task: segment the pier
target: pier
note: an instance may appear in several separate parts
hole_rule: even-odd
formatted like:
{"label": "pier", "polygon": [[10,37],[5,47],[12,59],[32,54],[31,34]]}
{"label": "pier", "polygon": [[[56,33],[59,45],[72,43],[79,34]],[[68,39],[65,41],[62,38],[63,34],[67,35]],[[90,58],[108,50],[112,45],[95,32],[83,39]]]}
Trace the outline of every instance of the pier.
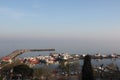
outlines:
{"label": "pier", "polygon": [[[20,50],[16,50],[14,51],[10,54],[4,57],[1,58],[4,59],[13,59],[19,55],[24,54],[22,53],[32,52],[39,51],[37,52],[42,51],[55,51],[55,49],[22,49]],[[1,59],[0,58],[0,60],[1,60]]]}
{"label": "pier", "polygon": [[34,52],[39,51],[37,52],[41,51],[39,52],[44,51],[55,51],[55,49],[19,49],[21,50],[16,50],[11,53],[8,55],[4,57],[0,58],[0,62],[4,61],[7,62],[6,64],[2,63],[0,65],[0,69],[4,68],[3,67],[8,65],[13,62],[14,59],[18,56],[24,53],[30,52]]}

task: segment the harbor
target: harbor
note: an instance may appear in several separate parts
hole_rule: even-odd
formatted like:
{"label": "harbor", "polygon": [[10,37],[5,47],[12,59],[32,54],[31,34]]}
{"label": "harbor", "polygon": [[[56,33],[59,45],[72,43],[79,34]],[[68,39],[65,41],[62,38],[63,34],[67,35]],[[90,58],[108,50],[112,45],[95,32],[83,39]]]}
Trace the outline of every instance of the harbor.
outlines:
{"label": "harbor", "polygon": [[[41,51],[39,52],[44,51],[55,51],[55,49],[23,49],[21,50],[16,50],[11,53],[8,55],[1,58],[0,57],[0,62],[1,66],[3,61],[3,63],[6,62],[9,64],[13,63],[15,60],[20,60],[21,63],[25,63],[30,65],[34,65],[43,63],[52,64],[56,64],[63,60],[65,61],[69,61],[72,62],[77,60],[81,60],[84,59],[85,56],[90,54],[76,54],[62,53],[53,52],[48,54],[49,55],[44,56],[40,54],[37,56],[32,57],[32,56],[23,57],[21,58],[17,56],[24,54],[25,53],[32,52],[36,52],[37,50],[37,52]],[[103,60],[108,59],[120,59],[120,55],[115,53],[111,54],[104,54],[96,53],[98,54],[90,55],[91,57],[91,59],[100,60],[105,59]]]}
{"label": "harbor", "polygon": [[[0,65],[0,69],[2,72],[7,68],[10,66],[12,67],[21,65],[22,64],[28,65],[30,68],[37,69],[48,69],[48,73],[44,73],[46,74],[51,73],[51,79],[54,78],[56,78],[56,80],[59,80],[59,78],[65,78],[62,80],[70,78],[69,80],[78,80],[78,79],[81,74],[81,73],[83,62],[84,57],[89,54],[76,54],[62,53],[58,53],[54,51],[56,49],[39,49],[41,50],[35,49],[30,49],[28,50],[24,49],[22,50],[16,50],[14,51],[10,54],[6,56],[1,58]],[[120,55],[118,54],[112,53],[114,54],[102,54],[96,53],[98,54],[90,55],[92,60],[91,61],[92,65],[95,75],[96,79],[102,78],[102,79],[107,77],[105,76],[109,76],[110,79],[112,77],[108,75],[114,74],[118,73],[117,77],[118,76],[120,75],[120,65],[119,63],[120,59]],[[32,51],[34,55],[34,51],[50,51],[50,50],[55,52],[50,52],[49,55],[44,56],[40,54],[37,56],[31,57],[33,56],[22,57],[18,57],[21,55],[30,51]],[[67,70],[61,70],[63,69],[58,67],[62,64],[67,65],[69,65],[69,71]],[[44,80],[45,78],[45,76],[42,77],[42,75],[40,76],[44,79],[41,80]],[[34,76],[33,78],[38,78],[38,76]],[[11,54],[13,56],[14,54],[14,57],[11,57]],[[5,57],[10,57],[9,56],[12,58],[7,58]],[[115,80],[118,80],[119,76],[118,78]],[[116,76],[115,74],[114,76]],[[65,66],[64,67],[65,69]]]}

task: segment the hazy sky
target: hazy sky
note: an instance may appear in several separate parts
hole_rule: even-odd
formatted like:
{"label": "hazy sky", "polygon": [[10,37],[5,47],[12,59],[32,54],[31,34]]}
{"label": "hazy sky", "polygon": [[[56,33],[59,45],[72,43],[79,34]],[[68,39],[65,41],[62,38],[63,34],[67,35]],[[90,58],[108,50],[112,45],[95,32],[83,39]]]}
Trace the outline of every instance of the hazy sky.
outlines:
{"label": "hazy sky", "polygon": [[47,45],[43,47],[45,47],[48,45],[55,47],[58,46],[65,47],[69,47],[73,46],[75,48],[82,47],[91,49],[91,46],[100,48],[104,46],[106,48],[113,46],[115,48],[119,49],[120,41],[120,0],[0,0],[0,41],[4,46],[4,43],[10,42],[22,44],[24,45],[25,42],[29,42],[28,44],[32,42],[34,45],[34,41],[38,42],[43,45]]}

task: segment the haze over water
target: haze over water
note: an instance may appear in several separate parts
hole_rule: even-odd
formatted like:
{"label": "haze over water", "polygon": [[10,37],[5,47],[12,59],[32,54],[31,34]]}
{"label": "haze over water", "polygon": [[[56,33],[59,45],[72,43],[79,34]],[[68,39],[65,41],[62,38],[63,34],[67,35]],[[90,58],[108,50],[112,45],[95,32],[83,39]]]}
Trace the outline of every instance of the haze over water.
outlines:
{"label": "haze over water", "polygon": [[[112,46],[113,47],[107,47],[107,48],[103,46],[99,47],[98,47],[93,44],[89,45],[89,43],[87,46],[87,43],[84,43],[84,46],[83,43],[79,42],[77,43],[79,44],[73,44],[71,41],[68,45],[67,41],[64,43],[61,42],[60,44],[60,41],[55,43],[55,42],[50,41],[52,42],[46,41],[47,42],[42,41],[44,42],[38,41],[39,42],[35,41],[31,42],[25,41],[27,42],[15,42],[5,43],[1,43],[0,48],[0,56],[4,56],[9,54],[15,50],[18,49],[39,49],[50,48],[54,48],[57,50],[54,52],[58,52],[62,53],[66,52],[72,54],[94,54],[98,53],[103,54],[110,54],[115,53],[119,54],[120,52],[120,51],[116,46],[116,48]],[[48,54],[48,56],[50,52],[36,52],[34,52],[30,54],[31,55],[34,56],[36,53],[37,53],[37,55],[39,54],[43,55],[46,54],[44,55]],[[28,55],[29,57],[29,54],[26,54]],[[32,54],[34,53],[35,53],[35,54]]]}

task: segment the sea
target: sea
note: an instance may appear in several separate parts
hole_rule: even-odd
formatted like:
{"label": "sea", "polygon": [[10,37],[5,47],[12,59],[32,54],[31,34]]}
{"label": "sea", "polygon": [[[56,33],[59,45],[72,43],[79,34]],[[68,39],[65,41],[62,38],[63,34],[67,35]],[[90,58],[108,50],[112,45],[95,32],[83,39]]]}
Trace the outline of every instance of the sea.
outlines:
{"label": "sea", "polygon": [[[120,51],[117,47],[117,49],[115,48],[111,48],[113,49],[109,48],[108,49],[106,48],[91,48],[87,47],[89,48],[81,47],[77,46],[79,47],[70,46],[72,47],[61,45],[60,47],[59,45],[57,46],[51,44],[43,43],[45,44],[40,44],[36,42],[37,43],[24,43],[24,44],[20,42],[21,43],[16,42],[12,43],[8,42],[10,43],[5,42],[1,43],[3,42],[0,42],[1,46],[0,44],[0,58],[9,54],[16,50],[23,49],[45,49],[54,48],[55,50],[56,51],[48,52],[50,51],[44,52],[28,52],[23,54],[17,57],[32,57],[40,55],[44,55],[42,56],[49,55],[51,53],[61,53],[76,54],[88,54],[92,55],[97,53],[104,54],[111,54],[115,53],[120,54]],[[120,69],[120,59],[110,59],[94,60],[93,58],[92,63],[95,65],[100,65],[102,64],[107,65],[113,63],[119,66]],[[84,61],[79,62],[81,63]]]}
{"label": "sea", "polygon": [[[98,53],[98,51],[97,50],[93,50],[92,52],[92,50],[88,50],[74,49],[73,50],[71,49],[66,48],[68,49],[63,48],[65,49],[60,48],[56,48],[55,47],[56,51],[48,52],[50,51],[46,52],[28,52],[18,56],[19,57],[21,58],[26,57],[34,57],[40,55],[41,55],[45,56],[51,54],[49,53],[54,53],[54,52],[58,53],[62,53],[75,54],[91,54],[92,55]],[[16,50],[23,49],[46,49],[46,47],[31,47],[33,46],[29,47],[31,46],[27,47],[19,47],[14,45],[10,47],[9,45],[7,46],[2,46],[0,49],[0,57],[6,56],[7,55],[11,53]],[[119,68],[120,70],[120,57],[119,59],[115,58],[111,58],[113,59],[92,59],[91,61],[92,65],[97,66],[99,66],[103,64],[103,66],[108,66],[106,65],[112,64],[117,65]],[[100,54],[110,54],[114,53],[106,50],[105,52],[103,51],[100,52]],[[72,77],[71,76],[69,80],[79,80],[76,78]],[[83,60],[79,60],[80,65],[82,66],[83,64]],[[59,66],[57,65],[53,65],[53,68]],[[101,80],[99,77],[97,80]],[[118,79],[113,79],[116,80]],[[49,48],[48,46],[47,48]]]}
{"label": "sea", "polygon": [[[99,65],[104,64],[104,66],[106,66],[110,64],[113,64],[118,66],[120,70],[120,58],[112,58],[110,59],[92,59],[91,62],[94,66],[101,66]],[[18,58],[29,57],[35,57],[41,55],[46,56],[50,54],[50,53],[54,53],[56,51],[51,51],[53,52],[31,52],[23,53],[23,54],[18,56]],[[9,51],[6,51],[0,52],[0,57],[6,56],[7,55],[13,52],[14,51],[7,50]],[[80,60],[80,64],[83,64],[83,60]],[[67,54],[71,54],[73,53],[69,53]],[[2,55],[2,53],[3,53],[3,54]]]}

